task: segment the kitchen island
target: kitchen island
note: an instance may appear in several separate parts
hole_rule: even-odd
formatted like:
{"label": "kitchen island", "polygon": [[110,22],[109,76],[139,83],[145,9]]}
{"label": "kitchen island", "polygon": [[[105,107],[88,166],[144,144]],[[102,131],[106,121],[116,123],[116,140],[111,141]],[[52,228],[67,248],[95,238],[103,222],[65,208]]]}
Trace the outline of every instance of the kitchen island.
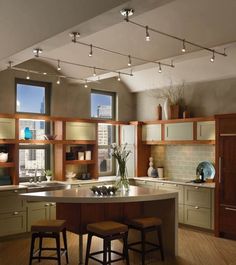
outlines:
{"label": "kitchen island", "polygon": [[31,201],[49,201],[57,203],[57,219],[66,219],[68,230],[79,235],[79,254],[80,263],[82,263],[83,243],[83,234],[86,234],[86,227],[88,223],[107,220],[124,221],[129,218],[133,218],[149,216],[157,216],[161,218],[163,222],[163,236],[165,255],[177,255],[177,237],[178,215],[178,193],[155,189],[131,186],[129,192],[118,192],[114,195],[110,196],[102,196],[94,195],[88,187],[82,187],[66,190],[62,190],[43,192],[37,192],[21,194],[24,199]]}

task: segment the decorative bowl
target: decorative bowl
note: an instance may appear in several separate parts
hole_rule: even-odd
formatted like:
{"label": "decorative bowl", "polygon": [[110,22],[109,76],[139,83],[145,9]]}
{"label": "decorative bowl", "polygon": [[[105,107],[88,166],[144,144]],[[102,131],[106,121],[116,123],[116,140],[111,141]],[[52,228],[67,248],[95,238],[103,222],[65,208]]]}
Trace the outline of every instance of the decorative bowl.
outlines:
{"label": "decorative bowl", "polygon": [[118,189],[116,186],[93,186],[89,189],[91,189],[95,195],[106,196],[115,195],[115,194]]}
{"label": "decorative bowl", "polygon": [[7,162],[8,158],[8,153],[4,153],[2,151],[0,154],[0,162]]}

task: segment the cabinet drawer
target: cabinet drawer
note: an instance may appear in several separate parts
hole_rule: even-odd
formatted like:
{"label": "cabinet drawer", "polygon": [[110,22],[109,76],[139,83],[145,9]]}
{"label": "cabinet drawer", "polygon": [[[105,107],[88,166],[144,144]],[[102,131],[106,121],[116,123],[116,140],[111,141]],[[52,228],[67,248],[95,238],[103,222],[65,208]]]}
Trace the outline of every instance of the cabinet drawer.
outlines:
{"label": "cabinet drawer", "polygon": [[15,139],[15,121],[14,119],[4,118],[0,118],[0,139]]}
{"label": "cabinet drawer", "polygon": [[161,183],[158,183],[158,188],[162,190],[174,191],[178,192],[179,196],[178,194],[178,200],[179,204],[183,204],[184,202],[184,195],[183,186],[178,184]]}
{"label": "cabinet drawer", "polygon": [[166,124],[165,125],[165,140],[168,141],[178,141],[193,140],[193,123],[191,122],[187,122],[185,123]]}
{"label": "cabinet drawer", "polygon": [[5,236],[15,234],[22,233],[26,232],[26,212],[19,212],[15,211],[8,213],[0,214],[0,236]]}
{"label": "cabinet drawer", "polygon": [[215,121],[205,121],[203,122],[197,122],[197,140],[215,140]]}
{"label": "cabinet drawer", "polygon": [[189,205],[202,207],[211,208],[211,190],[206,188],[202,188],[197,186],[193,187],[187,187],[186,185],[185,190],[185,204]]}
{"label": "cabinet drawer", "polygon": [[8,191],[6,192],[0,192],[0,212],[18,211],[23,211],[26,209],[25,200],[21,199],[14,191]]}
{"label": "cabinet drawer", "polygon": [[210,209],[196,206],[192,206],[186,205],[184,207],[184,223],[186,224],[204,228],[210,229],[212,228],[211,223],[211,211]]}
{"label": "cabinet drawer", "polygon": [[147,125],[143,125],[142,128],[142,141],[161,141],[161,124],[151,124]]}
{"label": "cabinet drawer", "polygon": [[92,123],[74,122],[66,122],[66,140],[96,140],[96,124]]}

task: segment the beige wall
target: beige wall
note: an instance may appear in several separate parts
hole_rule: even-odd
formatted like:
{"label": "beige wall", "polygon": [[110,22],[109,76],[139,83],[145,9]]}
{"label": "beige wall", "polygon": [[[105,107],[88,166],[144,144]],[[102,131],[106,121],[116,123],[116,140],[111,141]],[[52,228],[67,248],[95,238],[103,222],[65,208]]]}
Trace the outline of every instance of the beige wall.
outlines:
{"label": "beige wall", "polygon": [[[117,93],[117,99],[118,103],[117,108],[117,115],[119,120],[123,121],[134,120],[136,111],[135,102],[135,95],[129,92],[128,88],[121,82],[119,82],[114,78],[99,81],[99,83],[91,83],[87,89],[83,85],[75,84],[70,84],[62,78],[60,86],[56,84],[57,78],[53,77],[38,75],[31,75],[31,79],[34,80],[50,82],[52,83],[51,103],[51,115],[54,116],[73,117],[84,118],[90,118],[90,95],[91,89],[96,89],[115,92]],[[15,78],[26,78],[26,74],[12,70],[7,70],[0,72],[0,113],[15,113]],[[57,71],[49,65],[36,60],[31,60],[21,65],[23,68],[34,70],[38,70],[44,72],[57,73]]]}
{"label": "beige wall", "polygon": [[[193,83],[185,86],[184,91],[185,100],[188,107],[191,112],[192,117],[210,116],[221,113],[236,113],[236,78],[231,79],[219,80],[214,81]],[[155,95],[156,95],[155,90],[151,91],[136,93],[137,101],[137,120],[143,121],[148,120],[156,120],[156,108],[159,103],[163,104],[163,100],[158,99]]]}

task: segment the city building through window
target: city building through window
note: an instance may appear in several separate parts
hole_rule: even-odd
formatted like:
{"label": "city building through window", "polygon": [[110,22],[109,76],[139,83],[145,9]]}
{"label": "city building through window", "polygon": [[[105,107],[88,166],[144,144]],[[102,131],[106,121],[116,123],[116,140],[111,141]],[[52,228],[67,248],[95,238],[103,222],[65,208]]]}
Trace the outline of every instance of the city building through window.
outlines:
{"label": "city building through window", "polygon": [[[50,88],[49,83],[45,83],[27,80],[16,79],[16,113],[31,113],[43,115],[50,114],[50,107],[49,103],[50,99]],[[43,176],[45,170],[50,168],[50,149],[49,145],[43,144],[38,145],[34,145],[30,143],[25,144],[20,144],[19,149],[19,173],[20,181],[27,181],[31,178]],[[30,140],[44,140],[44,135],[50,133],[50,123],[44,120],[24,119],[19,119],[19,139],[26,139],[25,136],[26,127],[30,134]]]}
{"label": "city building through window", "polygon": [[[98,167],[100,175],[113,175],[115,172],[115,165],[114,160],[111,155],[111,145],[115,140],[115,133],[116,129],[113,125],[105,123],[99,123],[98,126]],[[91,95],[91,118],[95,118],[108,120],[115,119],[115,93],[110,93],[96,90],[92,90]]]}

